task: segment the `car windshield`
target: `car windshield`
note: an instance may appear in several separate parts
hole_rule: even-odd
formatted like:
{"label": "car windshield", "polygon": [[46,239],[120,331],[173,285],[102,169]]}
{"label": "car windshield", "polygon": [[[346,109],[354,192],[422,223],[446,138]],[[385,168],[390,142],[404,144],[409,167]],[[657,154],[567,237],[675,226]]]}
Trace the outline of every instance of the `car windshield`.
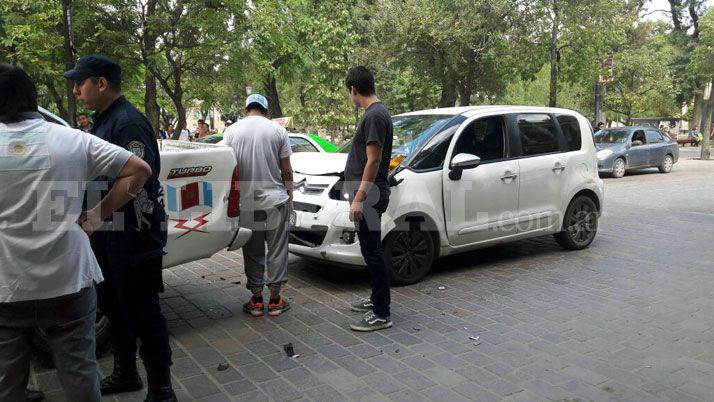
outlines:
{"label": "car windshield", "polygon": [[[399,155],[403,155],[407,158],[435,134],[439,132],[442,127],[454,117],[453,115],[409,115],[393,117],[393,126],[394,130],[393,134],[392,157]],[[346,153],[350,151],[352,144],[352,139],[339,148],[337,152]]]}
{"label": "car windshield", "polygon": [[623,130],[605,130],[604,132],[595,136],[595,143],[623,143],[627,141],[629,135],[629,131]]}

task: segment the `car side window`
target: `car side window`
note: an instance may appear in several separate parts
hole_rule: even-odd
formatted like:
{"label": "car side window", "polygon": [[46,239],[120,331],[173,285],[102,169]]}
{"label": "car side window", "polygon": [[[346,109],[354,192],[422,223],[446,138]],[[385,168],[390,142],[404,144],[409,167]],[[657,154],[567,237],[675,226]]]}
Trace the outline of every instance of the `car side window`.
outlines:
{"label": "car side window", "polygon": [[293,153],[304,152],[319,152],[317,148],[304,138],[300,138],[290,137],[289,139],[291,147]]}
{"label": "car side window", "polygon": [[568,115],[557,115],[557,119],[566,141],[568,151],[577,151],[581,149],[582,144],[582,140],[579,121],[576,117]]}
{"label": "car side window", "polygon": [[522,149],[522,154],[524,157],[558,152],[560,149],[558,135],[553,121],[548,114],[521,114],[517,116],[517,120]]}
{"label": "car side window", "polygon": [[461,133],[455,145],[453,156],[462,153],[466,153],[475,155],[481,158],[482,163],[501,160],[508,157],[506,137],[506,126],[504,116],[492,116],[472,121]]}
{"label": "car side window", "polygon": [[422,148],[413,158],[409,164],[412,169],[417,170],[425,170],[439,168],[443,166],[449,146],[455,133],[465,119],[464,117],[459,115],[450,121],[426,142]]}
{"label": "car side window", "polygon": [[662,140],[659,133],[655,131],[647,131],[646,134],[646,138],[648,143],[658,143],[662,142]]}
{"label": "car side window", "polygon": [[640,141],[643,143],[641,144],[646,144],[647,142],[644,131],[642,130],[638,130],[633,134],[632,141],[632,142],[636,141]]}

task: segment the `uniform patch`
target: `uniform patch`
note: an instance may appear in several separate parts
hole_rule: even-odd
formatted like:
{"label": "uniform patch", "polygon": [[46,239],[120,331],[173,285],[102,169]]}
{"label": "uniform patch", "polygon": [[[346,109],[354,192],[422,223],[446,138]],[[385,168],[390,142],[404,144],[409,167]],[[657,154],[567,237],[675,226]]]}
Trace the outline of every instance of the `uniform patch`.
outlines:
{"label": "uniform patch", "polygon": [[139,158],[144,159],[145,153],[145,146],[142,142],[138,141],[132,141],[127,144],[127,149]]}

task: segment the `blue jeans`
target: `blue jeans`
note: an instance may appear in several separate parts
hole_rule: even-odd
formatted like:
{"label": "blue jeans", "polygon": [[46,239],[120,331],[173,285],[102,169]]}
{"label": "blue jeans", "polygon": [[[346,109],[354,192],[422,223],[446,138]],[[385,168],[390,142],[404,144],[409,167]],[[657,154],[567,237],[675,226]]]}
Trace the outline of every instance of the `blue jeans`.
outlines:
{"label": "blue jeans", "polygon": [[381,216],[385,211],[388,205],[389,197],[382,197],[373,205],[369,205],[365,201],[363,213],[363,220],[356,224],[358,237],[361,251],[369,272],[372,291],[371,295],[371,299],[373,303],[373,312],[384,319],[390,316],[390,277],[384,255],[384,250],[381,238]]}
{"label": "blue jeans", "polygon": [[31,340],[36,327],[42,330],[46,333],[52,352],[58,376],[67,400],[75,402],[98,402],[100,398],[99,374],[95,354],[95,337],[96,295],[94,287],[89,287],[72,294],[50,299],[0,303],[0,401],[24,401],[26,387],[29,379]]}

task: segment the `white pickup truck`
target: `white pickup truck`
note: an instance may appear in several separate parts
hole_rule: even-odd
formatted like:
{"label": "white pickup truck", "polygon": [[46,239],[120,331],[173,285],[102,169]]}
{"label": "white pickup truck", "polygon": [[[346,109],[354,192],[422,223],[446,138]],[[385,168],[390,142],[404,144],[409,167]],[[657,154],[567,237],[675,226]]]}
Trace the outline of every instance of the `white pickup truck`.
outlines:
{"label": "white pickup truck", "polygon": [[[251,236],[251,230],[239,226],[239,191],[236,159],[231,149],[220,145],[168,140],[159,141],[161,164],[159,179],[164,191],[164,203],[168,220],[168,235],[163,262],[164,269],[185,263],[210,257],[221,250],[233,251],[243,246]],[[97,352],[104,352],[108,344],[107,320],[99,313],[97,319]],[[50,122],[69,126],[64,120],[40,107],[40,113]],[[44,335],[39,332],[35,343],[40,351],[49,351]]]}

